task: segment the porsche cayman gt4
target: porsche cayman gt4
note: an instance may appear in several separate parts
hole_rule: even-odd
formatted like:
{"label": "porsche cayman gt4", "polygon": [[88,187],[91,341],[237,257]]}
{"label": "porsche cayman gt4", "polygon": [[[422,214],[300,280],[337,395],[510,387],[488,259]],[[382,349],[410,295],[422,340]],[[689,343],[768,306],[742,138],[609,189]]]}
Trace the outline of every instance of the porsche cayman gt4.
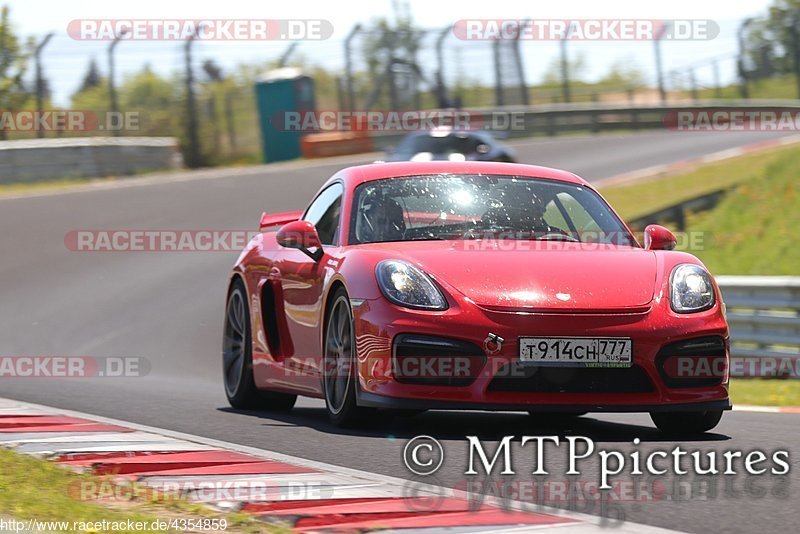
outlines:
{"label": "porsche cayman gt4", "polygon": [[723,304],[715,281],[696,256],[673,250],[677,239],[664,227],[649,225],[640,241],[591,185],[570,172],[520,164],[471,162],[377,163],[343,169],[327,181],[304,211],[262,215],[260,232],[243,250],[232,271],[227,294],[222,358],[225,391],[233,408],[291,409],[298,395],[323,398],[329,418],[339,426],[368,421],[382,410],[412,412],[430,409],[475,409],[577,415],[589,412],[649,412],[657,427],[667,432],[703,432],[713,428],[730,405],[728,393],[729,339]]}

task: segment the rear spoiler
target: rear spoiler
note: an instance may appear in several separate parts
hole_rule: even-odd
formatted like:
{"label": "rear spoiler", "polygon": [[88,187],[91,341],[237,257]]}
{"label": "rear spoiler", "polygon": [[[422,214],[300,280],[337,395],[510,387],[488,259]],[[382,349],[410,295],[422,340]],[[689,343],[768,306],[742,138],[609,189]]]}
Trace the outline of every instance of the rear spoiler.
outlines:
{"label": "rear spoiler", "polygon": [[274,214],[262,213],[259,228],[261,232],[263,232],[270,228],[280,226],[300,219],[303,213],[302,211],[288,211]]}

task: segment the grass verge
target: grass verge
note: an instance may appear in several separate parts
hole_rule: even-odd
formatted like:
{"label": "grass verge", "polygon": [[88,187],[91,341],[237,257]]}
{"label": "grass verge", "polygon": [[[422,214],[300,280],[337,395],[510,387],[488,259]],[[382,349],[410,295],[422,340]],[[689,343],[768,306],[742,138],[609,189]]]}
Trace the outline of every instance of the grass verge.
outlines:
{"label": "grass verge", "polygon": [[767,166],[788,156],[796,158],[800,156],[800,147],[791,146],[760,153],[749,154],[702,166],[689,171],[660,178],[646,179],[627,184],[609,186],[600,188],[603,195],[625,220],[638,217],[695,197],[723,188],[730,187],[743,182],[757,179],[764,171]]}
{"label": "grass verge", "polygon": [[602,193],[626,220],[723,187],[734,186],[713,210],[688,215],[686,231],[703,236],[702,246],[689,251],[699,257],[714,274],[767,275],[800,275],[800,248],[793,243],[800,225],[800,189],[796,178],[800,171],[800,146],[791,146],[763,153],[747,155],[708,165],[665,179],[603,188]]}
{"label": "grass verge", "polygon": [[740,378],[731,380],[730,393],[733,404],[772,406],[800,406],[800,379],[772,379]]}
{"label": "grass verge", "polygon": [[[121,499],[100,501],[79,499],[81,484],[88,484],[100,488],[108,488],[108,479],[76,473],[51,462],[0,448],[0,516],[12,517],[20,521],[71,522],[84,523],[117,522],[124,526],[129,520],[151,526],[155,520],[177,520],[224,519],[228,522],[226,532],[289,532],[256,520],[244,514],[221,514],[201,505],[178,499],[156,500],[135,499],[131,500]],[[165,532],[151,528],[142,530],[114,529],[116,533]],[[54,528],[63,532],[82,532],[71,528]],[[101,530],[87,530],[83,532],[104,532]],[[120,491],[119,495],[128,495]]]}
{"label": "grass verge", "polygon": [[16,194],[43,191],[54,191],[78,185],[83,185],[91,183],[95,183],[110,182],[115,180],[115,178],[86,178],[84,179],[72,178],[70,179],[65,179],[36,182],[22,182],[4,183],[0,184],[0,199],[4,196],[11,196]]}
{"label": "grass verge", "polygon": [[[664,179],[603,188],[602,193],[624,218],[629,219],[643,214],[641,206],[647,206],[647,213],[701,194],[729,186],[735,186],[716,207],[706,212],[691,214],[687,217],[687,232],[702,232],[704,237],[702,250],[691,250],[716,274],[800,275],[800,250],[793,245],[796,229],[800,227],[800,192],[796,180],[800,166],[800,147],[792,146],[772,151],[747,155],[708,165]],[[800,406],[800,380],[740,378],[731,380],[730,392],[733,403],[768,406]]]}

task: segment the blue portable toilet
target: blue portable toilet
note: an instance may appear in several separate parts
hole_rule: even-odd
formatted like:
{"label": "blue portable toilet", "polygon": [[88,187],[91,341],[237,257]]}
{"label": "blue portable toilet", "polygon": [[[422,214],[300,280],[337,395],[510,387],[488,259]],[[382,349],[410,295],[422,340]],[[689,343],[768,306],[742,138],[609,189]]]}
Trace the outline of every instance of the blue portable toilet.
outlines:
{"label": "blue portable toilet", "polygon": [[255,86],[256,97],[262,141],[263,158],[266,163],[295,159],[301,156],[300,138],[307,132],[293,131],[286,128],[285,116],[286,112],[313,112],[315,108],[314,88],[313,79],[296,68],[280,68],[269,72],[258,80]]}

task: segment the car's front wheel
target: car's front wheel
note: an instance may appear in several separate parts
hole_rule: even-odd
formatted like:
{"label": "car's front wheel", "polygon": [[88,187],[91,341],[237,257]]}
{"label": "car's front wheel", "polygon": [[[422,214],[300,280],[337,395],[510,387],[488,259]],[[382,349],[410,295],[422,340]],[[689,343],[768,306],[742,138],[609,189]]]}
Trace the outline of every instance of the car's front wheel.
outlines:
{"label": "car's front wheel", "polygon": [[222,349],[223,375],[226,396],[230,405],[237,409],[264,409],[276,411],[290,410],[296,402],[296,395],[265,391],[256,388],[253,372],[250,317],[245,286],[241,279],[237,278],[230,290],[226,307]]}
{"label": "car's front wheel", "polygon": [[709,410],[711,411],[689,412],[652,412],[650,415],[657,428],[663,432],[671,434],[698,434],[706,432],[716,427],[722,416],[722,410]]}
{"label": "car's front wheel", "polygon": [[357,406],[356,391],[358,384],[358,374],[355,363],[356,357],[356,345],[352,313],[348,296],[344,288],[338,287],[329,301],[325,331],[323,369],[323,385],[326,409],[329,419],[338,426],[351,426],[363,423],[371,411]]}

